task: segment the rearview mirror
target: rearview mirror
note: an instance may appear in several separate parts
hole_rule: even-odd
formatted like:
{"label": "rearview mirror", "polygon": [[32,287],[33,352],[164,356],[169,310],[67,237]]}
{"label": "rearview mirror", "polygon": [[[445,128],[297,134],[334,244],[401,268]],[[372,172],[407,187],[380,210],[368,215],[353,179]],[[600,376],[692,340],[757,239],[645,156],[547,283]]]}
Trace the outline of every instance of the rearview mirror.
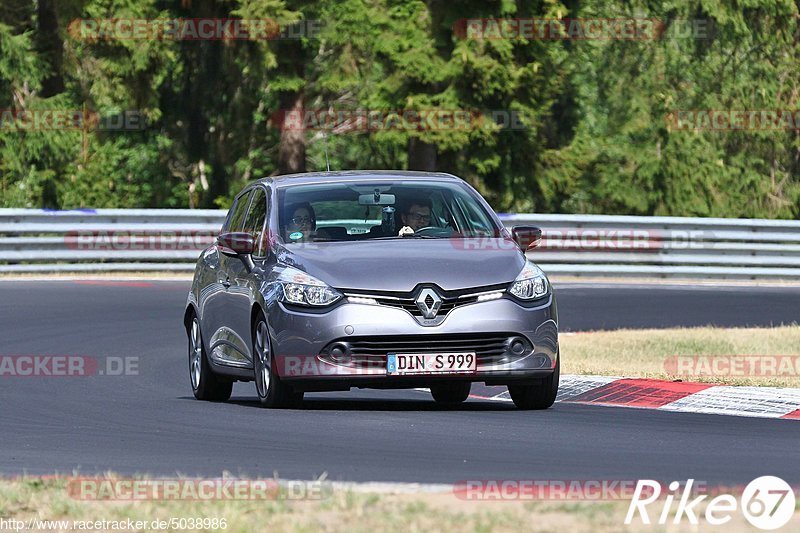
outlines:
{"label": "rearview mirror", "polygon": [[217,239],[218,244],[221,248],[221,252],[227,255],[251,255],[255,249],[255,241],[253,237],[250,233],[242,232],[226,232],[219,235]]}
{"label": "rearview mirror", "polygon": [[359,194],[359,205],[374,206],[381,206],[394,205],[395,201],[395,195],[391,194],[382,194],[376,191],[374,194]]}
{"label": "rearview mirror", "polygon": [[522,249],[524,251],[530,250],[536,248],[541,243],[542,231],[540,228],[532,226],[514,226],[512,229],[512,236],[514,240]]}

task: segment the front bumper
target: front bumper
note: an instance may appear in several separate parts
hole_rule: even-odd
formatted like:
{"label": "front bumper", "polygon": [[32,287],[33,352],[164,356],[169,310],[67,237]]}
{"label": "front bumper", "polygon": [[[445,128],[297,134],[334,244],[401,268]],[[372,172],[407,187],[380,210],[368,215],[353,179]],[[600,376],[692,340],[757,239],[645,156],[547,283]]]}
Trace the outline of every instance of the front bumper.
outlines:
{"label": "front bumper", "polygon": [[[326,312],[291,309],[280,302],[272,302],[267,311],[278,375],[299,390],[346,390],[352,387],[379,388],[407,388],[428,385],[435,382],[459,380],[486,383],[490,385],[534,381],[547,377],[554,371],[558,354],[558,320],[555,298],[551,294],[532,307],[524,307],[509,297],[466,305],[451,310],[440,325],[423,327],[409,312],[388,306],[343,302]],[[386,375],[386,354],[401,351],[405,353],[422,353],[477,352],[477,368],[473,374],[436,374],[405,376]],[[502,340],[506,339],[524,339],[527,348],[521,353],[514,353]],[[334,344],[344,344],[350,351],[346,357],[332,357],[329,352]]]}

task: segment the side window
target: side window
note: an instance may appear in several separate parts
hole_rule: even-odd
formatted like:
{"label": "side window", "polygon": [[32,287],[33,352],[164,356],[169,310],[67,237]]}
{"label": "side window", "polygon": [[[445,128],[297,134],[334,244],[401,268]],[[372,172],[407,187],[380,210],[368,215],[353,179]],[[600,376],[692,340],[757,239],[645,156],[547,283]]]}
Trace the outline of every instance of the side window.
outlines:
{"label": "side window", "polygon": [[243,222],[252,193],[253,192],[248,192],[248,193],[239,197],[232,207],[230,211],[223,230],[227,232],[233,232],[242,231]]}
{"label": "side window", "polygon": [[229,231],[231,221],[234,212],[238,204],[238,200],[234,200],[233,205],[229,209],[220,231],[220,233],[224,233]]}
{"label": "side window", "polygon": [[480,210],[476,202],[465,201],[463,198],[457,198],[456,200],[466,218],[467,227],[469,231],[491,236],[493,233],[492,224],[487,217],[487,215]]}
{"label": "side window", "polygon": [[438,227],[453,227],[453,222],[452,215],[445,199],[441,193],[438,192],[431,195],[432,213],[431,225]]}
{"label": "side window", "polygon": [[253,235],[256,244],[254,256],[264,256],[266,252],[265,232],[264,223],[266,218],[267,208],[267,202],[265,190],[260,187],[256,188],[244,226],[244,231]]}

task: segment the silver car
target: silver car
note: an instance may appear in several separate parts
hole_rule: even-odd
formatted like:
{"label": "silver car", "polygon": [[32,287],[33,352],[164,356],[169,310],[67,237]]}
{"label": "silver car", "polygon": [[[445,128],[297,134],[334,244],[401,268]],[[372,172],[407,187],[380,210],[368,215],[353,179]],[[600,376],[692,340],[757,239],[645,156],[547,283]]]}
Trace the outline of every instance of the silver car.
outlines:
{"label": "silver car", "polygon": [[352,388],[429,388],[435,401],[448,405],[466,401],[473,382],[507,386],[517,408],[542,410],[554,404],[559,382],[558,318],[555,297],[547,276],[523,253],[538,244],[542,231],[529,226],[506,229],[481,195],[461,179],[448,174],[393,171],[352,171],[302,174],[269,178],[252,183],[236,196],[216,243],[204,250],[198,260],[183,319],[189,338],[189,370],[195,398],[220,402],[229,399],[234,381],[254,381],[260,403],[269,407],[299,406],[306,391],[346,391]]}

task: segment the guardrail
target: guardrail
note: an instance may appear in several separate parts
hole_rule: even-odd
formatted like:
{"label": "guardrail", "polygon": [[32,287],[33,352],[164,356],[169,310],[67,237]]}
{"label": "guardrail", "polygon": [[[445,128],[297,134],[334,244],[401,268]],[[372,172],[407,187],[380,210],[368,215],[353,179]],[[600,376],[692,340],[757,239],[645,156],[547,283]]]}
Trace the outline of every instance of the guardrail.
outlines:
{"label": "guardrail", "polygon": [[552,215],[519,214],[500,216],[506,226],[529,224],[543,228],[543,244],[529,254],[547,273],[577,276],[663,277],[748,279],[800,279],[800,221],[780,220],[587,215]]}
{"label": "guardrail", "polygon": [[[767,279],[800,279],[800,221],[774,220],[622,216],[513,214],[500,216],[506,226],[535,225],[543,229],[542,244],[527,254],[550,274],[577,276],[593,276]],[[200,251],[213,241],[226,215],[223,210],[113,209],[54,211],[23,209],[0,209],[0,272],[192,271]],[[466,246],[492,246],[488,241],[469,241]]]}
{"label": "guardrail", "polygon": [[55,211],[24,209],[0,209],[0,272],[87,272],[120,271],[192,271],[201,250],[213,241],[223,222],[226,212],[221,210],[149,209],[110,209]]}

